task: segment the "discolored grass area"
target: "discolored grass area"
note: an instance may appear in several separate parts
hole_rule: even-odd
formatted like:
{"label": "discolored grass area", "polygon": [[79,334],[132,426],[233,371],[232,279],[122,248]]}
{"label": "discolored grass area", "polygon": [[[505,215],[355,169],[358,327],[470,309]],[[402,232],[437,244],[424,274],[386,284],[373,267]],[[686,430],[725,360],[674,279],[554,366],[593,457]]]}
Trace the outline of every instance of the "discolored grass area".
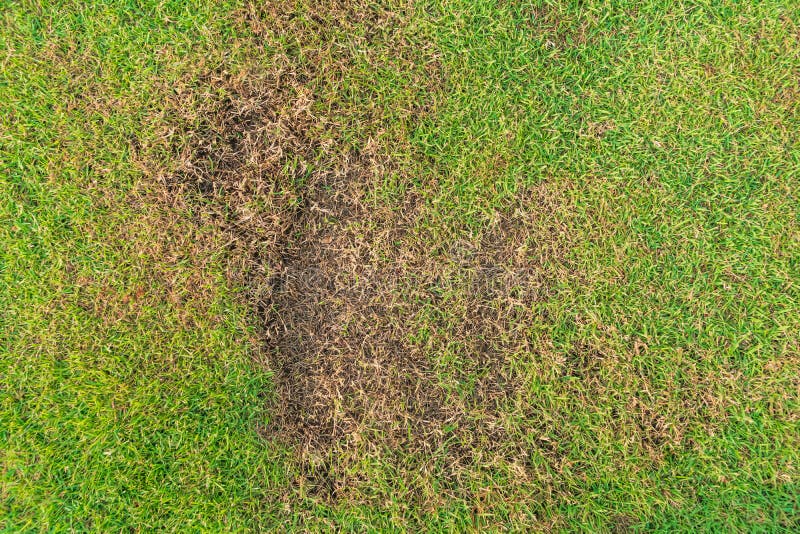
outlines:
{"label": "discolored grass area", "polygon": [[792,530],[798,526],[799,367],[798,244],[800,10],[785,2],[646,3],[441,1],[316,2],[281,0],[261,3],[13,4],[2,13],[0,76],[2,208],[0,402],[2,528],[9,530],[339,530]]}

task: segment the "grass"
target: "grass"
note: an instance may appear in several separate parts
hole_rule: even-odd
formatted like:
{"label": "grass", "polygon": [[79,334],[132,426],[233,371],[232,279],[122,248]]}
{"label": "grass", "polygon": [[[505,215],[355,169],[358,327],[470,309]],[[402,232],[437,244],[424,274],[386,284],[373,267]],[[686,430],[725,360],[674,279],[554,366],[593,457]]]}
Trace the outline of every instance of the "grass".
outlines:
{"label": "grass", "polygon": [[[0,340],[0,525],[5,531],[349,529],[501,530],[792,531],[798,524],[800,281],[800,145],[800,11],[787,2],[500,2],[433,1],[314,5],[313,1],[246,5],[237,2],[11,3],[2,12],[0,76]],[[311,264],[319,278],[302,278]]]}

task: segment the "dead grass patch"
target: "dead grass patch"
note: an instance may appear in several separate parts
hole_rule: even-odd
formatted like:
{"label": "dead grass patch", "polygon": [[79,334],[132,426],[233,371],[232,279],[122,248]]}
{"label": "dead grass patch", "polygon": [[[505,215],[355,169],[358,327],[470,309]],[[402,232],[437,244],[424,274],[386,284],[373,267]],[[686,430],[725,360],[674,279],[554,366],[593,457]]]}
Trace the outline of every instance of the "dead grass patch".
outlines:
{"label": "dead grass patch", "polygon": [[[379,200],[381,187],[390,179],[412,184],[411,173],[423,171],[411,164],[407,125],[425,118],[441,82],[434,59],[415,55],[395,11],[348,5],[288,9],[251,9],[240,15],[256,36],[279,48],[267,64],[233,73],[220,68],[175,89],[164,111],[171,128],[163,133],[171,162],[156,162],[141,150],[143,166],[160,186],[165,202],[185,206],[228,256],[230,283],[242,287],[259,326],[265,363],[274,374],[275,391],[269,402],[272,421],[258,431],[299,451],[297,482],[304,492],[322,500],[365,499],[358,466],[367,457],[389,466],[423,499],[434,503],[450,493],[473,501],[467,480],[498,469],[516,473],[512,487],[532,481],[525,430],[512,420],[523,402],[526,378],[514,360],[534,358],[540,349],[529,334],[539,318],[536,304],[549,299],[558,280],[572,276],[565,254],[572,236],[554,212],[565,208],[566,196],[546,182],[525,190],[497,212],[480,235],[454,239],[429,233],[426,194],[409,185],[390,205]],[[387,62],[420,83],[399,103],[413,115],[400,120],[376,103],[368,76],[358,71],[365,61]],[[393,48],[394,60],[373,56],[369,45],[379,39]],[[555,466],[563,462],[561,448],[548,442],[541,446]],[[355,37],[338,45],[343,33]],[[349,95],[336,94],[345,85]]]}
{"label": "dead grass patch", "polygon": [[[161,183],[170,203],[187,203],[201,227],[214,229],[228,249],[231,282],[245,287],[248,300],[259,320],[268,367],[275,372],[276,393],[270,407],[274,418],[263,434],[289,443],[316,459],[299,476],[310,481],[315,493],[331,496],[335,488],[336,467],[324,468],[331,450],[361,446],[369,435],[376,448],[429,446],[441,423],[444,396],[431,377],[431,370],[424,353],[408,344],[404,318],[410,314],[409,305],[401,299],[401,286],[408,283],[409,260],[424,255],[407,237],[416,217],[416,201],[413,194],[393,210],[376,204],[374,192],[389,173],[403,172],[389,156],[387,147],[373,137],[390,128],[376,110],[347,109],[344,103],[322,99],[356,69],[355,51],[334,47],[340,33],[352,30],[363,39],[403,39],[394,29],[394,13],[361,6],[327,5],[323,8],[248,10],[241,15],[256,35],[275,41],[290,40],[267,69],[254,68],[235,74],[219,70],[177,89],[165,110],[174,123],[165,136],[177,162],[167,172],[145,160],[144,167]],[[359,122],[365,137],[345,141],[343,133],[351,122]]]}

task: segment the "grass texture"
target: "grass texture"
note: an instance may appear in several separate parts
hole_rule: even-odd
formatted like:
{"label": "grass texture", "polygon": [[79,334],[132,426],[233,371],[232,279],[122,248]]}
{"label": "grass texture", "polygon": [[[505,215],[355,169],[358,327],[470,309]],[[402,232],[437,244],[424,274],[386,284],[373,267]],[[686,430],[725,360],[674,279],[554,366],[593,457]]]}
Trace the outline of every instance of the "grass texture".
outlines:
{"label": "grass texture", "polygon": [[800,526],[800,139],[800,5],[784,1],[526,1],[444,0],[217,2],[6,2],[0,12],[0,387],[0,529],[7,531],[477,530],[636,531],[792,531]]}

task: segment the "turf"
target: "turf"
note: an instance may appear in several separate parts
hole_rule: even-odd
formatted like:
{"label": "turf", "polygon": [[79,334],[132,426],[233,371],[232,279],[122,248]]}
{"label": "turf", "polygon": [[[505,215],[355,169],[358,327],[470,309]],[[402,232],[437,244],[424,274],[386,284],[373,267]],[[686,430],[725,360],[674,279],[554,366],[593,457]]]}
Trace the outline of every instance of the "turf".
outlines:
{"label": "turf", "polygon": [[0,527],[7,531],[135,530],[498,530],[791,531],[799,526],[800,279],[800,9],[791,2],[508,2],[427,0],[418,2],[110,2],[8,3],[0,18],[0,251]]}

